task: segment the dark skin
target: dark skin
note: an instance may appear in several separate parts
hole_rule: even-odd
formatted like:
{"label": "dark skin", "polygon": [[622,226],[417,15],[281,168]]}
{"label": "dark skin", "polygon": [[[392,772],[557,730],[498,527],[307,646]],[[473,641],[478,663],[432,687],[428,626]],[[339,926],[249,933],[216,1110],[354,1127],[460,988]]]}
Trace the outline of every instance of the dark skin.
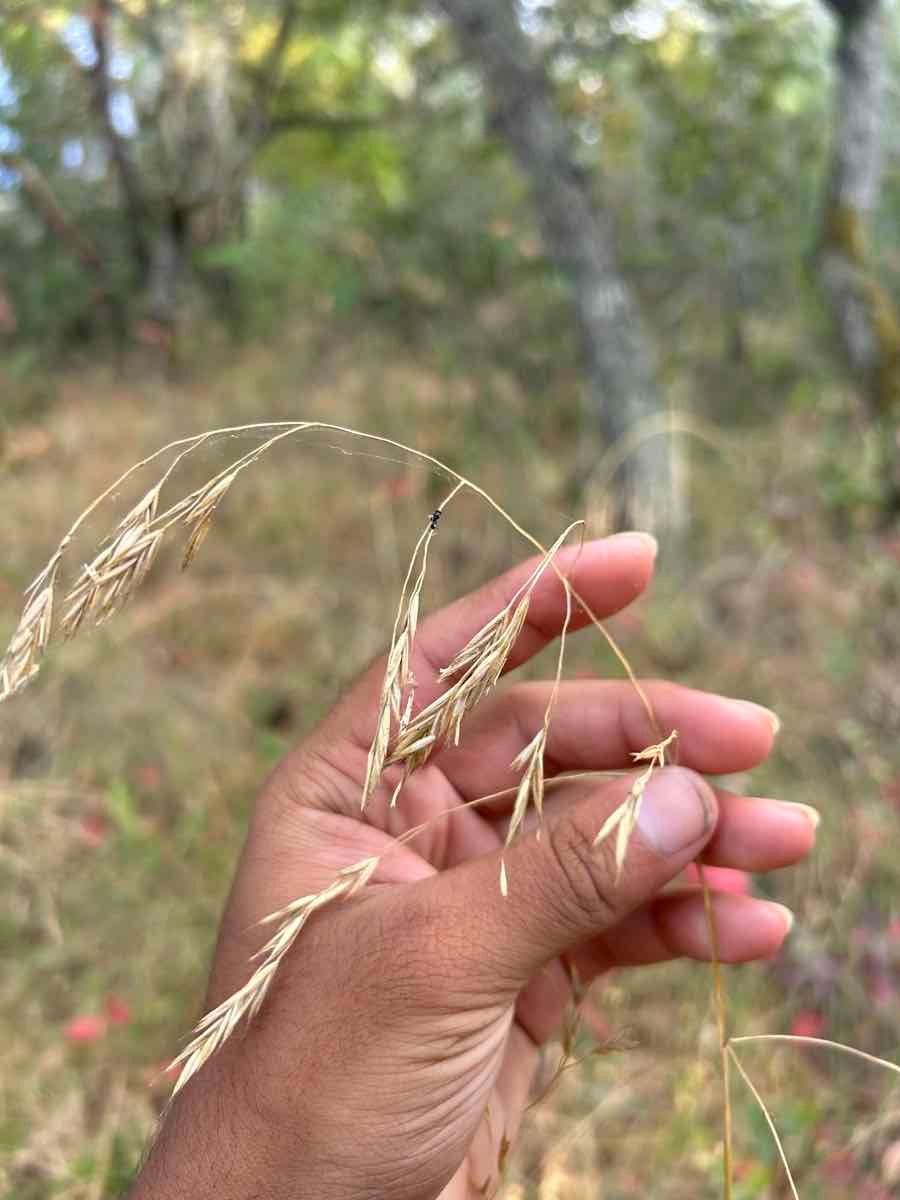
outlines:
{"label": "dark skin", "polygon": [[[257,1020],[210,1061],[178,1096],[131,1194],[131,1200],[288,1200],[467,1200],[496,1173],[501,1137],[514,1141],[543,1044],[559,1026],[570,992],[565,959],[587,983],[610,969],[710,956],[702,896],[697,889],[663,890],[692,861],[761,872],[798,862],[813,846],[816,816],[805,806],[735,795],[707,784],[702,775],[747,771],[769,755],[777,723],[760,707],[659,682],[646,688],[663,730],[679,729],[680,764],[654,774],[618,881],[611,845],[591,846],[604,820],[628,795],[628,776],[574,782],[548,789],[541,838],[531,830],[506,853],[510,895],[502,898],[497,878],[510,801],[458,812],[386,857],[360,897],[317,913],[289,955]],[[254,923],[298,896],[319,890],[344,866],[387,851],[396,835],[460,803],[513,785],[509,762],[541,726],[551,683],[527,683],[499,690],[467,721],[461,747],[442,751],[411,780],[394,810],[383,788],[360,818],[359,801],[385,665],[375,664],[313,733],[278,766],[258,799],[220,932],[206,1003],[214,1006],[246,981],[264,933]],[[549,733],[546,773],[622,770],[658,736],[630,684],[580,679],[562,686]],[[559,554],[558,562],[597,614],[608,616],[637,598],[653,574],[653,544],[644,535],[622,535]],[[535,564],[532,560],[422,622],[416,648],[417,703],[425,704],[440,692],[435,670],[510,598]],[[732,963],[775,954],[791,926],[787,910],[752,897],[721,893],[714,897],[721,958]],[[560,582],[550,573],[541,580],[508,667],[514,669],[559,635],[566,611]]]}

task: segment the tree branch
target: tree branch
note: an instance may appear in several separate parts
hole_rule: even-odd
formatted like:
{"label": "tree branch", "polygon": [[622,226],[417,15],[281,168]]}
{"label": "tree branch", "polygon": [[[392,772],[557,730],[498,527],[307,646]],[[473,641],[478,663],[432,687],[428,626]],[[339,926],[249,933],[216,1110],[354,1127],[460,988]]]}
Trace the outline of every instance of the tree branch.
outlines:
{"label": "tree branch", "polygon": [[20,153],[0,152],[0,165],[16,172],[21,181],[22,189],[33,209],[46,228],[62,242],[74,258],[93,273],[101,276],[105,273],[103,260],[92,240],[77,227],[56,198],[46,178],[36,165]]}
{"label": "tree branch", "polygon": [[129,233],[134,258],[143,279],[149,266],[150,256],[145,230],[147,208],[138,174],[125,141],[117,132],[111,118],[108,59],[108,23],[112,5],[110,0],[95,0],[90,17],[90,23],[96,59],[88,74],[91,80],[93,104],[99,118],[118,177],[129,221]]}
{"label": "tree branch", "polygon": [[251,145],[261,141],[268,131],[271,117],[271,105],[281,80],[281,71],[285,54],[299,15],[299,0],[283,0],[277,31],[260,67],[256,73],[253,95],[246,121],[246,135]]}

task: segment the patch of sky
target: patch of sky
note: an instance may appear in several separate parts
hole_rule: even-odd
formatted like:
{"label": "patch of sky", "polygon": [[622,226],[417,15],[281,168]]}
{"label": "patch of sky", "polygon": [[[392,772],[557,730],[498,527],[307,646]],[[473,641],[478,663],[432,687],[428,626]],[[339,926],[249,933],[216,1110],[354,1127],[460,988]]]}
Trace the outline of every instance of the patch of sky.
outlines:
{"label": "patch of sky", "polygon": [[133,102],[130,95],[126,92],[118,90],[111,94],[109,103],[110,119],[114,129],[121,137],[132,138],[137,132],[137,119]]}
{"label": "patch of sky", "polygon": [[62,42],[80,65],[86,69],[94,67],[97,62],[97,54],[89,21],[83,15],[72,15],[63,25],[60,35]]}
{"label": "patch of sky", "polygon": [[68,170],[75,171],[82,167],[85,161],[85,153],[84,144],[81,139],[73,138],[63,142],[60,153],[60,159],[63,167]]}

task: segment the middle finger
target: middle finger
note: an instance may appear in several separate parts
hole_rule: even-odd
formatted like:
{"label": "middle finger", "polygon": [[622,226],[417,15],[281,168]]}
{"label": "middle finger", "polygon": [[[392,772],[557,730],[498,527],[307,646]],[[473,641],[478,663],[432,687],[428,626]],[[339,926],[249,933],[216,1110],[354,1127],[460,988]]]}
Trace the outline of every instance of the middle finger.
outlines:
{"label": "middle finger", "polygon": [[[562,682],[551,716],[545,760],[547,776],[562,771],[623,769],[634,765],[632,755],[660,739],[637,692],[628,681],[575,680]],[[728,774],[758,766],[771,751],[778,722],[773,713],[748,701],[732,699],[665,682],[649,682],[643,686],[664,735],[678,729],[677,757],[681,764],[706,774]],[[549,681],[515,685],[488,702],[470,719],[461,746],[444,749],[436,761],[464,799],[472,799],[512,786],[518,781],[509,763],[541,728],[553,687]],[[509,806],[509,801],[494,806],[493,812]]]}

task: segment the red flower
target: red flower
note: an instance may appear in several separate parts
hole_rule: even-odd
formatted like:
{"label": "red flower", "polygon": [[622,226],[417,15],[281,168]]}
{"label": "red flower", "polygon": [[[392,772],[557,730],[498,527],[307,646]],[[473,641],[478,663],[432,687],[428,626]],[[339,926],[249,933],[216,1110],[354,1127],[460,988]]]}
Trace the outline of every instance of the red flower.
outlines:
{"label": "red flower", "polygon": [[793,1036],[815,1038],[821,1037],[827,1025],[825,1016],[819,1011],[812,1009],[804,1009],[796,1014],[790,1026],[790,1031]]}
{"label": "red flower", "polygon": [[108,826],[106,820],[100,815],[96,813],[85,813],[80,820],[79,831],[82,841],[92,848],[98,848],[104,844],[108,835]]}
{"label": "red flower", "polygon": [[110,1026],[121,1026],[126,1025],[132,1020],[132,1014],[129,1006],[123,999],[113,994],[106,996],[104,1004],[104,1015]]}
{"label": "red flower", "polygon": [[87,1044],[101,1040],[107,1033],[107,1021],[103,1016],[88,1014],[73,1017],[66,1026],[64,1033],[66,1040],[72,1043]]}

